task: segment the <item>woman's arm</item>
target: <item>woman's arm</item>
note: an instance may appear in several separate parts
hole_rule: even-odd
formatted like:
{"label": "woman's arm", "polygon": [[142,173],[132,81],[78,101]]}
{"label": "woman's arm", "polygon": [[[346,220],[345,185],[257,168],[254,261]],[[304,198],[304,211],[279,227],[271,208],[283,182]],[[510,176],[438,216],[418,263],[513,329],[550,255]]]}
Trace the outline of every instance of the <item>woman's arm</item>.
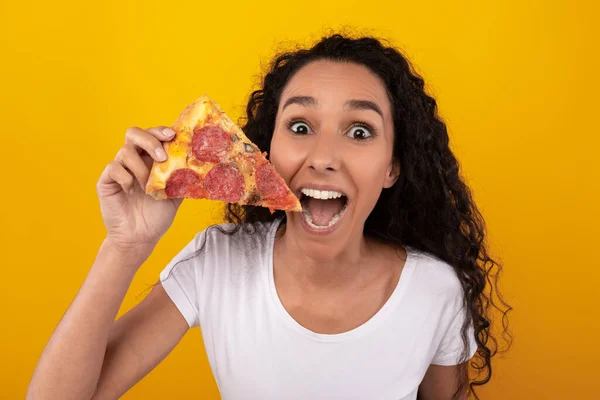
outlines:
{"label": "woman's arm", "polygon": [[453,366],[441,366],[432,364],[428,369],[420,385],[419,390],[418,400],[466,400],[467,396],[466,391],[456,398],[453,397],[458,388],[458,375],[464,373],[464,368],[466,368],[466,364],[462,364]]}
{"label": "woman's arm", "polygon": [[38,363],[29,386],[27,399],[66,399],[117,398],[157,365],[177,344],[188,329],[187,323],[159,284],[143,301],[117,321],[114,320],[137,268],[137,261],[113,248],[109,241],[105,241],[100,250],[97,259],[80,290],[52,335]]}
{"label": "woman's arm", "polygon": [[100,249],[94,264],[75,298],[53,333],[38,363],[29,386],[27,399],[67,399],[116,398],[154,367],[175,346],[188,328],[187,322],[161,288],[157,288],[141,303],[115,323],[116,315],[135,274],[172,223],[181,201],[180,199],[156,200],[146,194],[145,189],[153,162],[165,161],[167,157],[162,142],[173,138],[174,132],[165,126],[147,129],[131,128],[127,130],[124,146],[119,150],[114,160],[107,165],[99,179],[97,189],[102,215],[107,232],[107,237]]}
{"label": "woman's arm", "polygon": [[161,284],[157,285],[143,301],[116,322],[109,337],[106,354],[102,370],[93,400],[118,398],[152,370],[156,366],[171,352],[180,341],[188,329],[188,324],[166,293]]}

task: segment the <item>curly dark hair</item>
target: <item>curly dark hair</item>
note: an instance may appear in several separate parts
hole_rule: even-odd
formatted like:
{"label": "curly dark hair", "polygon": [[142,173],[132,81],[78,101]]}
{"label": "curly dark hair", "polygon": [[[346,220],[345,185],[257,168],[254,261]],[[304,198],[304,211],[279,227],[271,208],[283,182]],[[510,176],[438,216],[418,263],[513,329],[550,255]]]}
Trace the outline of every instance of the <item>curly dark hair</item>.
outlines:
{"label": "curly dark hair", "polygon": [[[446,125],[438,115],[436,100],[425,92],[424,79],[416,73],[407,58],[394,48],[373,37],[351,38],[337,33],[323,38],[311,48],[287,52],[275,58],[264,78],[261,89],[251,92],[245,115],[240,124],[247,136],[264,152],[268,152],[273,134],[281,93],[286,84],[299,69],[315,60],[326,60],[363,65],[379,76],[384,83],[391,103],[395,133],[393,156],[400,164],[400,177],[392,187],[384,190],[364,225],[364,234],[384,241],[394,246],[405,245],[434,255],[452,266],[462,285],[467,316],[462,328],[463,352],[462,359],[467,361],[469,323],[473,323],[478,349],[469,365],[471,370],[460,375],[457,396],[466,389],[476,398],[475,387],[486,384],[492,376],[491,358],[499,351],[498,338],[493,335],[493,321],[499,321],[502,338],[510,345],[511,338],[507,328],[507,313],[512,309],[500,296],[497,285],[501,265],[491,257],[485,243],[485,223],[475,204],[470,190],[459,174],[459,164],[450,148]],[[236,229],[258,222],[269,222],[279,218],[286,220],[283,211],[270,212],[267,208],[227,204],[225,215],[226,221],[235,224]]]}

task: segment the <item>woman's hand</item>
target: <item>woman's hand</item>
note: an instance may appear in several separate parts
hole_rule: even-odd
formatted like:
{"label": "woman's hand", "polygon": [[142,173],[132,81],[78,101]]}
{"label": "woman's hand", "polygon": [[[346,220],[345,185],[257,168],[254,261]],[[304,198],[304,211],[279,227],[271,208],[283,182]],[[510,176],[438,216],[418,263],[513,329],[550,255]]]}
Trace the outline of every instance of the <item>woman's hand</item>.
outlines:
{"label": "woman's hand", "polygon": [[153,161],[162,162],[168,158],[162,143],[172,139],[176,135],[172,129],[163,126],[143,130],[136,127],[130,128],[126,131],[125,144],[118,152],[114,160],[106,166],[97,184],[97,193],[99,197],[102,215],[108,234],[107,239],[112,245],[125,252],[144,253],[148,256],[164,233],[168,230],[183,199],[156,200],[144,192]]}

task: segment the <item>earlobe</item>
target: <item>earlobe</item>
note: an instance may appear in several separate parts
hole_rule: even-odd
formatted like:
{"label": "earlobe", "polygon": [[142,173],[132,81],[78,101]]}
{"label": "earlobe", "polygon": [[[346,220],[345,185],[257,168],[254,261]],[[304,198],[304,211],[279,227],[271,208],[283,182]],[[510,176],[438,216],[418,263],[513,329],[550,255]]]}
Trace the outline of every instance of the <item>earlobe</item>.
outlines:
{"label": "earlobe", "polygon": [[400,165],[399,161],[395,160],[394,159],[388,168],[388,170],[386,174],[386,178],[384,184],[384,188],[389,188],[393,186],[396,182],[398,179],[400,175]]}

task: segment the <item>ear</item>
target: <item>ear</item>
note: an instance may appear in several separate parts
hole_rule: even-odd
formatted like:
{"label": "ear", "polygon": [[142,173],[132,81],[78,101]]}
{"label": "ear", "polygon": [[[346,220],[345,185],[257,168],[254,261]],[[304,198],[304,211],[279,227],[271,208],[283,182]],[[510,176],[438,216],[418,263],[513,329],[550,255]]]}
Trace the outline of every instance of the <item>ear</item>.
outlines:
{"label": "ear", "polygon": [[384,188],[389,188],[393,186],[396,182],[400,175],[400,164],[399,160],[395,159],[394,158],[388,167],[388,168],[386,172],[386,176],[384,182]]}

